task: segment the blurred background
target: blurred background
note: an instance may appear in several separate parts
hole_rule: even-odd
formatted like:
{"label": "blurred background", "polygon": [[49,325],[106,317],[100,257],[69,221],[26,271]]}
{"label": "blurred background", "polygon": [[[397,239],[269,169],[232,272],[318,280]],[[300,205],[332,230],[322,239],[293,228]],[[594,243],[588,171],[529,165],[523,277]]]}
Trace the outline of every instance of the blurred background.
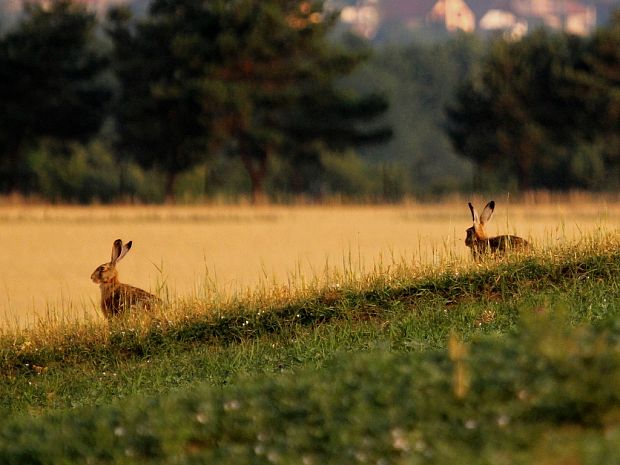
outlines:
{"label": "blurred background", "polygon": [[394,203],[406,198],[433,199],[455,193],[534,190],[616,192],[620,186],[620,25],[617,0],[365,0],[296,1],[102,0],[44,1],[0,0],[0,195],[62,203],[253,201],[326,201],[332,199]]}

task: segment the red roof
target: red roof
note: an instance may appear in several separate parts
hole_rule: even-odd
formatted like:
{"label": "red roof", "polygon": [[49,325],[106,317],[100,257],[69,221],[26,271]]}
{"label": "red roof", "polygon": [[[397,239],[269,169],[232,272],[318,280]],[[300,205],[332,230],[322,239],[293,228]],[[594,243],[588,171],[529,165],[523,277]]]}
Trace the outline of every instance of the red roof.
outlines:
{"label": "red roof", "polygon": [[574,1],[570,0],[563,3],[564,14],[568,14],[583,13],[587,11],[587,7],[582,3],[577,1]]}

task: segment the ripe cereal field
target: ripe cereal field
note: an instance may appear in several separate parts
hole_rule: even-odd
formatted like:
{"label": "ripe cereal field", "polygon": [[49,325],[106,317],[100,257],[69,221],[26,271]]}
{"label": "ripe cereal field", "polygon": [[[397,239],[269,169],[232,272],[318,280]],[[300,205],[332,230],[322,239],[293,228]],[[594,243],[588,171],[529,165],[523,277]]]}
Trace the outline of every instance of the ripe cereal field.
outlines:
{"label": "ripe cereal field", "polygon": [[[223,298],[280,286],[296,288],[337,279],[342,275],[354,276],[397,265],[441,268],[446,263],[472,261],[464,244],[465,229],[472,225],[466,199],[431,204],[408,203],[390,206],[144,206],[92,206],[88,207],[8,205],[0,206],[0,234],[4,245],[0,260],[0,328],[28,327],[41,322],[103,319],[98,309],[99,289],[88,279],[96,266],[109,260],[112,243],[117,238],[133,241],[133,249],[119,265],[120,280],[157,293],[167,299],[219,296]],[[538,248],[577,241],[592,235],[617,231],[620,226],[620,203],[588,197],[567,197],[560,199],[530,199],[519,203],[496,197],[497,208],[487,231],[491,234],[518,234],[528,239]],[[485,201],[476,197],[474,204],[481,210]]]}
{"label": "ripe cereal field", "polygon": [[[557,199],[530,198],[522,202],[497,201],[496,215],[487,232],[518,234],[534,243],[532,252],[473,262],[464,244],[465,230],[471,223],[465,200],[391,206],[345,206],[47,207],[0,207],[6,316],[0,331],[0,452],[1,464],[138,463],[290,464],[347,463],[546,463],[619,464],[620,428],[620,203],[576,196]],[[136,243],[120,267],[123,280],[160,293],[164,305],[107,322],[97,311],[98,289],[88,278],[94,268],[109,257],[112,241],[119,237]]]}

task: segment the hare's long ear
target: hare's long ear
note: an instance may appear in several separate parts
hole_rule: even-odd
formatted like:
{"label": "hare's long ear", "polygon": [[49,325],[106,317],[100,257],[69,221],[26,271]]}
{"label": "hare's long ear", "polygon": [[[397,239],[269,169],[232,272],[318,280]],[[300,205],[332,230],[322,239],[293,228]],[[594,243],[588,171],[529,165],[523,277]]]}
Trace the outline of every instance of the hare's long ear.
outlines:
{"label": "hare's long ear", "polygon": [[112,249],[111,257],[111,261],[110,263],[114,264],[119,258],[122,252],[122,248],[123,248],[121,239],[118,239],[114,241]]}
{"label": "hare's long ear", "polygon": [[468,203],[472,216],[472,220],[474,224],[478,224],[479,223],[479,219],[477,211],[471,203]]}
{"label": "hare's long ear", "polygon": [[491,218],[493,214],[495,206],[495,203],[492,199],[485,207],[481,215],[480,220],[481,224],[484,224],[488,222]]}
{"label": "hare's long ear", "polygon": [[117,261],[119,261],[128,253],[132,246],[132,241],[128,241],[127,243],[123,245],[120,254],[116,260]]}

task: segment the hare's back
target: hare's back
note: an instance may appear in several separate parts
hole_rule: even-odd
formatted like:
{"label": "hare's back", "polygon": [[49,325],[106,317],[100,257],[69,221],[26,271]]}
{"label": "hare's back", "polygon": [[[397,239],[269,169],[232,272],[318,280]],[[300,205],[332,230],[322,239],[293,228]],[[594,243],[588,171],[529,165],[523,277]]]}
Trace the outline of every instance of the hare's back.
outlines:
{"label": "hare's back", "polygon": [[492,250],[499,250],[499,251],[524,249],[529,247],[529,243],[521,237],[510,235],[502,235],[490,239],[489,243]]}
{"label": "hare's back", "polygon": [[147,308],[161,301],[154,295],[142,289],[130,285],[124,284],[120,284],[120,291],[123,298],[132,306],[137,305],[147,307]]}
{"label": "hare's back", "polygon": [[123,313],[131,308],[145,309],[149,309],[161,301],[156,296],[141,289],[127,284],[119,284],[103,296],[102,303],[102,309],[107,316],[114,316]]}

